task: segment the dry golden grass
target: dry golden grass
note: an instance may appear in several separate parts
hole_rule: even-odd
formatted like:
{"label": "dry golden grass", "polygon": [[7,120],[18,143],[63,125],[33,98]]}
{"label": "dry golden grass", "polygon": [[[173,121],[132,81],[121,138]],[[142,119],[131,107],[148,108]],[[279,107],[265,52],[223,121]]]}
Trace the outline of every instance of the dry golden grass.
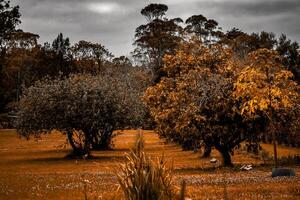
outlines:
{"label": "dry golden grass", "polygon": [[[296,155],[300,155],[300,150],[296,148],[289,147],[285,147],[283,148],[279,148],[278,150],[278,154],[279,156],[283,156],[287,157],[285,156]],[[273,145],[271,144],[261,144],[262,148],[269,152],[271,156],[275,155],[273,153]]]}
{"label": "dry golden grass", "polygon": [[[44,136],[38,140],[32,139],[28,141],[17,136],[14,130],[0,130],[0,199],[84,199],[84,192],[89,199],[119,199],[123,197],[122,191],[118,190],[118,183],[114,172],[120,163],[124,161],[124,156],[134,144],[137,131],[132,130],[123,132],[116,137],[114,141],[115,145],[114,150],[94,152],[92,154],[96,158],[91,160],[72,160],[64,157],[70,152],[70,147],[62,148],[67,138],[59,133]],[[208,159],[200,159],[200,153],[195,153],[188,151],[183,151],[177,146],[173,144],[166,144],[151,131],[144,131],[146,153],[154,158],[163,154],[169,166],[174,168],[176,187],[178,187],[182,179],[186,180],[187,186],[187,196],[193,199],[287,199],[300,199],[300,165],[290,166],[295,169],[298,176],[289,178],[284,177],[276,178],[271,178],[271,167],[255,167],[251,172],[240,171],[238,166],[244,164],[259,164],[263,161],[238,150],[233,157],[233,162],[237,167],[233,169],[212,167]],[[299,149],[279,147],[279,155],[299,155]],[[212,155],[221,161],[221,156],[214,150]],[[267,151],[272,151],[272,146],[264,145]]]}

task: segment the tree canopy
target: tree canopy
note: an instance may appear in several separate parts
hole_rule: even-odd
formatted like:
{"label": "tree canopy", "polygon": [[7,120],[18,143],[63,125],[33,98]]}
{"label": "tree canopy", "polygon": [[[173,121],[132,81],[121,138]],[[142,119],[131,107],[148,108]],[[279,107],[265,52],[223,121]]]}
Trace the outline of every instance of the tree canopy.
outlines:
{"label": "tree canopy", "polygon": [[[138,106],[140,105],[139,100],[140,91],[135,90],[135,88],[128,78],[122,79],[107,74],[103,76],[81,75],[73,75],[67,78],[57,79],[52,80],[48,79],[36,82],[34,86],[28,88],[24,93],[19,103],[16,122],[18,131],[22,136],[29,137],[32,135],[37,136],[44,133],[49,133],[53,130],[58,130],[69,135],[68,136],[71,144],[76,154],[87,154],[91,148],[96,149],[106,149],[110,147],[113,135],[113,131],[127,127],[132,127],[137,124],[138,119],[142,116],[143,108]],[[75,131],[81,131],[84,139],[78,147],[72,137]]]}
{"label": "tree canopy", "polygon": [[154,77],[154,82],[157,82],[163,75],[161,69],[163,65],[163,57],[165,54],[169,54],[173,53],[182,39],[180,36],[182,29],[179,23],[183,22],[180,18],[168,19],[164,17],[165,13],[168,9],[167,5],[159,4],[151,4],[142,9],[141,13],[148,19],[148,23],[140,26],[136,28],[135,35],[135,40],[134,45],[137,47],[134,52],[134,56],[137,57],[148,60],[148,65],[152,66]]}

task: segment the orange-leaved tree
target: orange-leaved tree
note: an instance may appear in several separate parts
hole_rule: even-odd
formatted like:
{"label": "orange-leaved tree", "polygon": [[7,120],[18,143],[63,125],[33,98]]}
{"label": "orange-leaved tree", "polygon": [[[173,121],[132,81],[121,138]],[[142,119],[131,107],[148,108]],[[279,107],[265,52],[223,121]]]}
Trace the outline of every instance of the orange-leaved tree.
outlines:
{"label": "orange-leaved tree", "polygon": [[205,47],[200,41],[192,40],[186,43],[180,45],[180,49],[173,55],[168,55],[164,57],[165,66],[164,68],[166,75],[157,85],[148,88],[144,96],[144,100],[156,122],[161,135],[180,143],[184,148],[189,149],[202,144],[208,147],[215,147],[221,154],[223,158],[223,164],[227,166],[232,165],[230,153],[243,141],[247,140],[256,136],[256,132],[264,125],[258,120],[254,120],[250,121],[244,120],[238,109],[232,96],[233,88],[238,70],[234,69],[240,65],[233,59],[230,51],[218,45],[213,45],[209,48]]}
{"label": "orange-leaved tree", "polygon": [[299,111],[299,87],[296,82],[292,80],[293,75],[291,72],[284,69],[281,58],[276,51],[265,49],[260,49],[249,54],[249,57],[245,67],[239,75],[232,95],[235,98],[239,105],[239,113],[246,119],[253,120],[259,118],[264,118],[269,131],[273,136],[275,164],[277,167],[277,155],[276,136],[281,127],[288,123],[288,120],[292,120],[296,118]]}

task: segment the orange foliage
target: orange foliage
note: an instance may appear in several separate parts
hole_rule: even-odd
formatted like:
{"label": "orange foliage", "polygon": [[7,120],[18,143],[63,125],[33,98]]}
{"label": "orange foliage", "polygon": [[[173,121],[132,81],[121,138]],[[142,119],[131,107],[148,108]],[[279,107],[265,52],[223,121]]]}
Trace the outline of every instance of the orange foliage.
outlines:
{"label": "orange foliage", "polygon": [[274,110],[282,115],[281,122],[285,122],[282,118],[299,107],[299,87],[293,80],[290,72],[283,69],[278,54],[266,49],[261,49],[251,53],[245,63],[234,59],[230,50],[219,45],[204,46],[200,41],[193,40],[181,44],[179,50],[173,55],[165,55],[164,60],[165,65],[163,69],[166,75],[160,82],[146,90],[143,99],[155,121],[160,135],[181,144],[185,150],[197,148],[203,144],[213,146],[223,154],[225,160],[227,156],[230,165],[230,158],[229,153],[243,141],[257,142],[260,133],[264,131],[273,115]]}
{"label": "orange foliage", "polygon": [[299,85],[291,79],[293,75],[290,71],[284,70],[281,60],[277,52],[275,51],[265,49],[261,49],[254,52],[249,55],[249,63],[241,72],[235,84],[235,90],[232,95],[236,100],[241,101],[240,110],[241,114],[249,118],[253,118],[257,117],[257,113],[260,112],[264,113],[268,118],[272,118],[273,112],[287,112],[293,110],[299,102]]}

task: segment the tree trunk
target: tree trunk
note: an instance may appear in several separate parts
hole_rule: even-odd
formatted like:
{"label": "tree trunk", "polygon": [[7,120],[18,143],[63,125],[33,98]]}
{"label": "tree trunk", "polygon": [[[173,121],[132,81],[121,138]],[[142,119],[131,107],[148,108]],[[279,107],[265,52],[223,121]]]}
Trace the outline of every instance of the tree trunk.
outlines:
{"label": "tree trunk", "polygon": [[92,134],[92,141],[91,139],[92,148],[95,150],[106,150],[111,148],[111,142],[113,135],[113,129],[110,127],[109,127],[102,130],[95,132],[97,133]]}
{"label": "tree trunk", "polygon": [[230,150],[228,148],[221,145],[217,143],[217,145],[215,142],[215,148],[221,153],[223,160],[223,166],[228,167],[232,167],[233,165],[231,159]]}
{"label": "tree trunk", "polygon": [[207,145],[205,145],[204,150],[204,152],[202,156],[204,158],[208,158],[210,156],[211,152],[212,151],[211,146]]}
{"label": "tree trunk", "polygon": [[274,158],[275,168],[279,167],[278,166],[278,162],[277,149],[277,143],[275,134],[273,132],[273,144],[274,154]]}
{"label": "tree trunk", "polygon": [[223,158],[223,166],[228,167],[232,167],[233,165],[231,160],[231,156],[229,151],[223,150],[220,152]]}
{"label": "tree trunk", "polygon": [[[6,50],[3,46],[2,48],[0,48],[0,113],[1,111],[2,113],[6,104],[6,101],[4,93],[3,80],[3,76],[4,66],[5,60]],[[0,40],[0,47],[1,47],[2,41],[1,43],[1,38]]]}
{"label": "tree trunk", "polygon": [[87,138],[87,134],[85,133],[81,133],[84,134],[84,139],[83,137],[81,141],[75,139],[74,136],[74,132],[72,131],[68,131],[67,136],[70,144],[73,150],[73,153],[75,156],[82,157],[90,154],[89,140]]}

